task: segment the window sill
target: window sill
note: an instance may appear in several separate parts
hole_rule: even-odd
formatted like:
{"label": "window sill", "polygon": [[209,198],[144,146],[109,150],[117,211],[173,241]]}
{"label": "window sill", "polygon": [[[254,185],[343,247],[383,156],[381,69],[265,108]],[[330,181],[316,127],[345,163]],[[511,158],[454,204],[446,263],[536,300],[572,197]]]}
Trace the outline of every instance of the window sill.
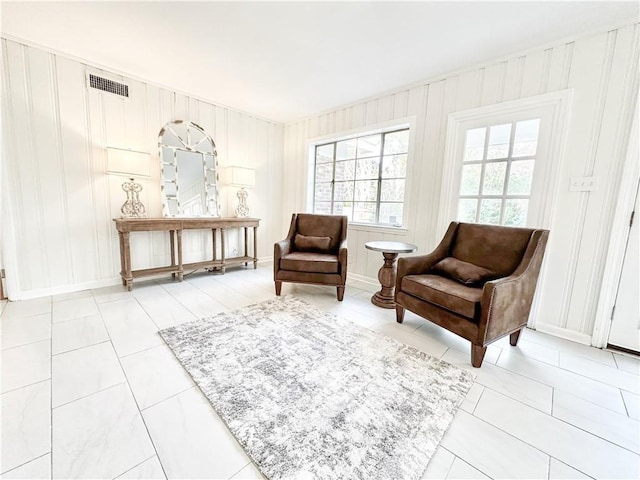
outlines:
{"label": "window sill", "polygon": [[398,227],[377,225],[357,223],[351,223],[351,221],[348,225],[349,229],[358,231],[375,232],[387,233],[392,234],[401,235],[405,235],[408,233],[408,229],[403,227]]}

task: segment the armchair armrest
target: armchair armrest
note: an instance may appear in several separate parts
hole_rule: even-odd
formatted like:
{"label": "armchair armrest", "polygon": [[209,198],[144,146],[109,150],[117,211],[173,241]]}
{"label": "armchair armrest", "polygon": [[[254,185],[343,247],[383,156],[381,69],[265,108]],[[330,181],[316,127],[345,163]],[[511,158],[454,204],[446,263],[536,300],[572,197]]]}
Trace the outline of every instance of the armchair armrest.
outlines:
{"label": "armchair armrest", "polygon": [[338,259],[340,266],[340,271],[344,281],[346,279],[346,275],[348,262],[348,258],[347,239],[343,239],[339,246],[338,253]]}
{"label": "armchair armrest", "polygon": [[283,256],[291,251],[291,241],[288,239],[284,239],[274,244],[274,274],[278,272],[280,264],[280,260]]}
{"label": "armchair armrest", "polygon": [[485,343],[496,339],[520,329],[527,324],[548,237],[548,230],[535,230],[521,262],[514,272],[509,276],[487,282],[484,286],[481,302],[481,315],[479,325],[479,340]]}

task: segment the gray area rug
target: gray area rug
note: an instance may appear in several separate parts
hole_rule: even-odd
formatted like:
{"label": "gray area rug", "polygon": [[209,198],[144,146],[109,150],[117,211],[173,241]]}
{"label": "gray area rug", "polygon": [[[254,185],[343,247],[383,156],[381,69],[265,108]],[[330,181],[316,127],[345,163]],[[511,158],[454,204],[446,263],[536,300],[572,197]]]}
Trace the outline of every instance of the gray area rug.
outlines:
{"label": "gray area rug", "polygon": [[361,479],[419,479],[473,382],[472,374],[389,338],[322,311],[302,300],[287,296],[163,330],[160,334],[264,475],[272,479],[322,478]]}

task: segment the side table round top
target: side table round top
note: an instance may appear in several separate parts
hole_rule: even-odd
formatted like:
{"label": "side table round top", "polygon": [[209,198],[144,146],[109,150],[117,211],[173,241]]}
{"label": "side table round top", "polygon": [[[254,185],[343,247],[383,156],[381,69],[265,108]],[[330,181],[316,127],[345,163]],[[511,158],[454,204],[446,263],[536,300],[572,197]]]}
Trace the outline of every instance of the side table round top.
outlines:
{"label": "side table round top", "polygon": [[365,243],[365,247],[370,250],[386,253],[409,253],[413,252],[417,250],[417,246],[412,244],[402,242],[390,241],[372,241]]}

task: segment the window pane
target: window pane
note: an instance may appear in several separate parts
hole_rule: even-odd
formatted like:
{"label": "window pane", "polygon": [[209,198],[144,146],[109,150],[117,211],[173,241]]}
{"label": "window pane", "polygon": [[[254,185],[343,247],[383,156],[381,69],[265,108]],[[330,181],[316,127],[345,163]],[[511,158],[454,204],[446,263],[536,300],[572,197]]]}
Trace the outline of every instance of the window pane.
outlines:
{"label": "window pane", "polygon": [[506,158],[508,155],[510,138],[511,124],[505,124],[503,125],[497,125],[490,128],[489,142],[487,154],[487,159],[491,159]]}
{"label": "window pane", "polygon": [[406,130],[385,134],[384,139],[384,155],[395,154],[399,154],[408,153],[408,148],[409,132],[410,131]]}
{"label": "window pane", "polygon": [[352,219],[353,213],[353,202],[334,202],[333,215],[346,215],[349,221]]}
{"label": "window pane", "polygon": [[357,138],[357,158],[361,158],[375,156],[379,157],[380,153],[381,141],[381,135],[377,134],[378,135],[374,135],[363,137]]}
{"label": "window pane", "polygon": [[353,182],[336,182],[334,192],[334,201],[340,201],[345,200],[352,201],[354,193],[354,186]]}
{"label": "window pane", "polygon": [[458,220],[464,222],[476,222],[476,218],[478,199],[459,199]]}
{"label": "window pane", "polygon": [[318,183],[315,187],[315,196],[314,201],[318,202],[319,201],[331,201],[331,183]]}
{"label": "window pane", "polygon": [[355,177],[355,160],[348,161],[344,161],[336,162],[335,167],[335,181],[348,180],[353,180]]}
{"label": "window pane", "polygon": [[355,184],[355,201],[371,201],[375,202],[377,199],[377,181],[356,181]]}
{"label": "window pane", "polygon": [[401,202],[404,200],[405,180],[403,179],[399,179],[395,180],[381,180],[381,192],[380,198],[381,202],[384,201],[396,201]]}
{"label": "window pane", "polygon": [[474,161],[483,159],[486,128],[475,129],[467,130],[466,135],[464,161]]}
{"label": "window pane", "polygon": [[524,226],[526,223],[529,199],[507,199],[505,205],[505,211],[503,224],[511,226]]}
{"label": "window pane", "polygon": [[482,192],[483,195],[502,195],[504,190],[507,162],[499,162],[495,163],[486,163]]}
{"label": "window pane", "polygon": [[357,139],[351,139],[342,141],[336,143],[336,160],[354,159],[356,155],[356,149]]}
{"label": "window pane", "polygon": [[537,148],[540,120],[541,119],[535,119],[533,120],[521,121],[516,124],[513,152],[512,157],[535,156]]}
{"label": "window pane", "polygon": [[314,213],[319,214],[331,214],[331,203],[329,202],[315,202],[314,205]]}
{"label": "window pane", "polygon": [[374,158],[362,159],[357,159],[356,177],[358,180],[367,179],[377,179],[379,170],[379,157],[372,157]]}
{"label": "window pane", "polygon": [[479,220],[480,223],[489,224],[500,224],[500,213],[502,200],[498,199],[482,199],[481,202]]}
{"label": "window pane", "polygon": [[368,223],[375,223],[376,219],[376,203],[374,202],[369,203],[359,202],[354,203],[354,208],[353,221],[357,222]]}
{"label": "window pane", "polygon": [[407,154],[402,155],[385,156],[383,157],[382,178],[391,178],[406,177]]}
{"label": "window pane", "polygon": [[316,184],[323,182],[328,182],[332,181],[333,173],[333,166],[332,162],[327,164],[316,164],[315,179]]}
{"label": "window pane", "polygon": [[333,159],[334,143],[326,145],[316,147],[316,162],[321,163],[332,162]]}
{"label": "window pane", "polygon": [[479,193],[480,181],[481,169],[481,165],[464,165],[463,168],[461,183],[461,188],[460,195],[476,195]]}
{"label": "window pane", "polygon": [[379,224],[402,225],[403,203],[381,203],[380,205]]}
{"label": "window pane", "polygon": [[534,168],[534,160],[524,160],[520,161],[512,161],[507,192],[508,195],[530,195],[531,191],[531,187]]}

